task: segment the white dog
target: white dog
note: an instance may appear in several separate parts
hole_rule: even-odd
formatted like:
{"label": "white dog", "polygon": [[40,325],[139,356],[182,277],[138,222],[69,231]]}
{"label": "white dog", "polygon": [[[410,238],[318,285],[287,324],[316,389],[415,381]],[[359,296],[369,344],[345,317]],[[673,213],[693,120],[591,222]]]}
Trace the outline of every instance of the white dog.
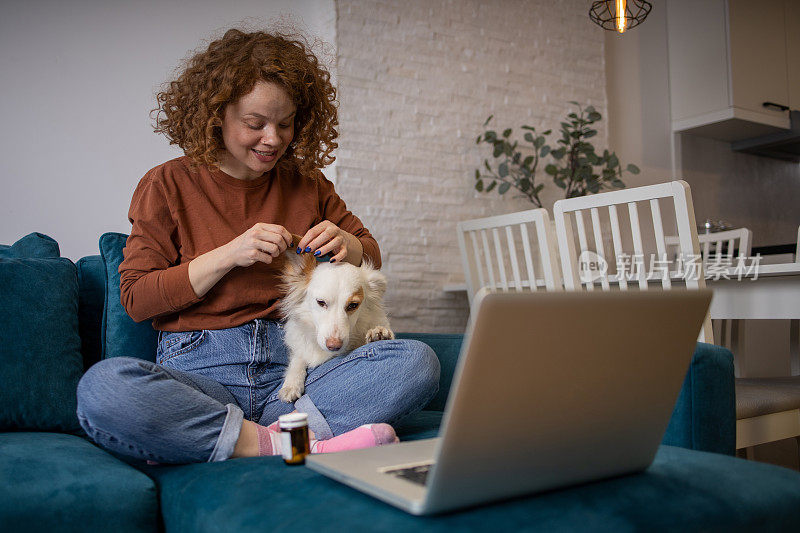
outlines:
{"label": "white dog", "polygon": [[383,304],[383,296],[386,290],[386,277],[367,262],[360,267],[345,263],[318,263],[311,255],[293,256],[286,263],[282,277],[285,296],[280,304],[285,319],[285,340],[289,353],[289,363],[278,398],[289,404],[303,395],[308,368],[313,368],[336,356],[345,354],[358,347],[370,342],[394,338]]}

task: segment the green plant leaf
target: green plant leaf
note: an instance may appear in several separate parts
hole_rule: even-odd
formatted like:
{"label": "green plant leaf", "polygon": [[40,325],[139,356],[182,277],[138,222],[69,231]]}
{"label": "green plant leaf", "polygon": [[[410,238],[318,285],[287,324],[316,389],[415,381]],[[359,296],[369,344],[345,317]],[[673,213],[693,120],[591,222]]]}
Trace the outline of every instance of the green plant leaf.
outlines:
{"label": "green plant leaf", "polygon": [[616,155],[615,154],[611,154],[608,158],[608,167],[613,169],[619,165],[619,161]]}
{"label": "green plant leaf", "polygon": [[503,182],[498,188],[498,193],[502,195],[503,194],[508,191],[511,185],[511,184],[507,182]]}
{"label": "green plant leaf", "polygon": [[541,146],[540,157],[544,157],[548,155],[549,152],[550,154],[551,149],[549,145],[546,145],[542,147]]}
{"label": "green plant leaf", "polygon": [[558,171],[558,169],[555,165],[551,164],[548,164],[545,168],[545,172],[548,174],[555,176]]}
{"label": "green plant leaf", "polygon": [[480,179],[480,172],[477,168],[475,171],[475,179],[478,180]]}
{"label": "green plant leaf", "polygon": [[490,130],[485,132],[485,140],[491,142],[495,142],[497,139],[497,135],[495,131]]}
{"label": "green plant leaf", "polygon": [[497,184],[497,182],[496,181],[492,181],[485,190],[486,193],[490,192],[494,189]]}
{"label": "green plant leaf", "polygon": [[640,173],[640,168],[633,164],[628,164],[626,170],[632,174],[636,175]]}
{"label": "green plant leaf", "polygon": [[534,139],[533,135],[529,132],[527,133],[525,133],[524,138],[525,141],[532,143],[534,143]]}
{"label": "green plant leaf", "polygon": [[493,116],[493,114],[488,117],[483,125],[483,127],[486,127],[491,120],[492,120]]}
{"label": "green plant leaf", "polygon": [[580,106],[580,104],[576,101],[570,101],[567,103],[572,104],[578,106]]}
{"label": "green plant leaf", "polygon": [[559,187],[563,189],[566,189],[566,185],[563,179],[558,178],[554,178],[554,183]]}
{"label": "green plant leaf", "polygon": [[591,106],[587,106],[584,110],[587,114],[595,113],[596,112],[594,107],[590,105]]}
{"label": "green plant leaf", "polygon": [[600,113],[596,112],[590,112],[587,117],[589,122],[596,122],[600,120],[601,120],[602,116]]}
{"label": "green plant leaf", "polygon": [[535,132],[535,128],[530,126],[524,125],[520,127],[522,128],[521,129],[531,130],[529,131]]}
{"label": "green plant leaf", "polygon": [[583,136],[585,137],[583,138],[590,138],[596,135],[597,134],[597,130],[591,130],[591,129],[585,131]]}
{"label": "green plant leaf", "polygon": [[560,149],[552,150],[550,155],[554,158],[554,159],[559,160],[563,158],[565,154],[565,149],[563,148],[558,148]]}
{"label": "green plant leaf", "polygon": [[483,190],[483,182],[482,180],[478,180],[475,184],[475,188],[478,192],[482,192]]}
{"label": "green plant leaf", "polygon": [[476,144],[480,144],[482,137],[482,135],[479,135],[476,140]]}
{"label": "green plant leaf", "polygon": [[534,189],[534,193],[537,194],[544,188],[544,184],[538,184]]}
{"label": "green plant leaf", "polygon": [[529,167],[533,161],[534,160],[534,156],[527,156],[522,163],[524,167]]}
{"label": "green plant leaf", "polygon": [[534,146],[537,149],[541,148],[544,144],[545,142],[545,138],[541,136],[535,139]]}
{"label": "green plant leaf", "polygon": [[551,134],[552,130],[547,130],[541,134],[546,136]]}
{"label": "green plant leaf", "polygon": [[504,144],[501,142],[496,142],[494,146],[493,155],[496,158],[500,156],[504,151]]}
{"label": "green plant leaf", "polygon": [[526,192],[531,187],[531,183],[529,179],[525,178],[522,178],[519,183],[520,189],[524,192]]}
{"label": "green plant leaf", "polygon": [[491,172],[491,168],[487,159],[484,160],[484,165],[487,170],[487,171]]}
{"label": "green plant leaf", "polygon": [[503,135],[503,137],[507,138],[511,135],[512,131],[511,127],[507,129],[505,129],[502,135]]}
{"label": "green plant leaf", "polygon": [[499,165],[498,170],[498,175],[502,178],[503,178],[509,175],[508,167],[507,163],[504,162]]}

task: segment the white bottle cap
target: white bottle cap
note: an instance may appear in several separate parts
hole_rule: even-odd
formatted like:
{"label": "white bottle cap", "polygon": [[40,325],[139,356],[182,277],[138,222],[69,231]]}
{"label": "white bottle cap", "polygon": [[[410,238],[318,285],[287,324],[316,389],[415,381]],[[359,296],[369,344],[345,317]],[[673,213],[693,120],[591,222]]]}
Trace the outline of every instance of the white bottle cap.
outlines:
{"label": "white bottle cap", "polygon": [[308,425],[308,415],[305,413],[301,413],[292,413],[279,416],[279,425],[281,429],[291,429],[306,426]]}

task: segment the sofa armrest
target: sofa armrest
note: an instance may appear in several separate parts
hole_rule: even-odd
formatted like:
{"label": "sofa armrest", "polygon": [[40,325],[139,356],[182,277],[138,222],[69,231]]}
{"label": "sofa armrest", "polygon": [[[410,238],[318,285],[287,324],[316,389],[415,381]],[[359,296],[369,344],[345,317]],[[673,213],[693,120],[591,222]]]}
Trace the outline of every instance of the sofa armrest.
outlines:
{"label": "sofa armrest", "polygon": [[704,451],[733,455],[735,451],[735,438],[736,425],[733,356],[728,349],[705,343],[698,343],[664,438],[663,444]]}

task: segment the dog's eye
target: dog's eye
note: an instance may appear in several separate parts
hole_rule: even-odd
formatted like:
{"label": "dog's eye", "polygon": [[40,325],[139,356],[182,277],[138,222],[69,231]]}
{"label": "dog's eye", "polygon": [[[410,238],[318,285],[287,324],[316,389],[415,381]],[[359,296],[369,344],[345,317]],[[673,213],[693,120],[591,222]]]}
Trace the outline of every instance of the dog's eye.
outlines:
{"label": "dog's eye", "polygon": [[352,311],[358,308],[359,306],[359,304],[355,302],[353,302],[348,305],[347,304],[346,310],[348,311]]}
{"label": "dog's eye", "polygon": [[317,300],[317,303],[320,307],[325,308],[328,306],[324,300]]}

